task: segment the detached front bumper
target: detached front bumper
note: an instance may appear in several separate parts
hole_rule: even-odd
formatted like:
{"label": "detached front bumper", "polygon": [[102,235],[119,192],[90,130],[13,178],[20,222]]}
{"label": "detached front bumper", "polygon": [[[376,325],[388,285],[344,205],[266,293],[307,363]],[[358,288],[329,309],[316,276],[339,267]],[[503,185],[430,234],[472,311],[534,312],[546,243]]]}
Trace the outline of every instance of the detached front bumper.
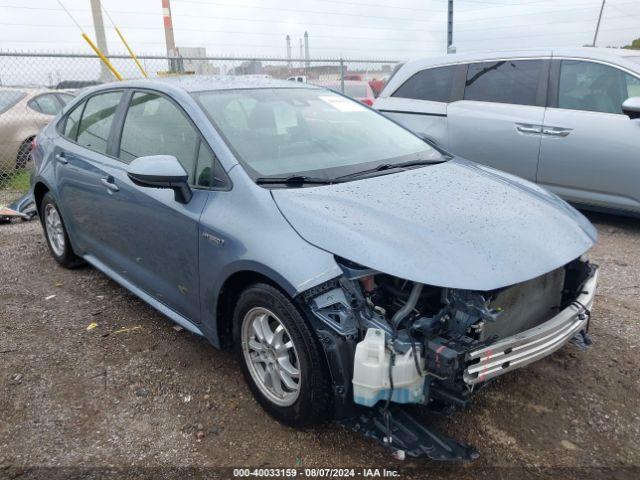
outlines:
{"label": "detached front bumper", "polygon": [[469,352],[468,357],[468,366],[464,372],[463,378],[465,383],[471,385],[486,381],[536,361],[552,353],[570,341],[577,333],[586,328],[589,320],[589,312],[592,308],[598,276],[598,270],[595,266],[592,274],[586,281],[577,298],[568,306],[551,319],[538,326],[504,339],[498,341],[492,345]]}

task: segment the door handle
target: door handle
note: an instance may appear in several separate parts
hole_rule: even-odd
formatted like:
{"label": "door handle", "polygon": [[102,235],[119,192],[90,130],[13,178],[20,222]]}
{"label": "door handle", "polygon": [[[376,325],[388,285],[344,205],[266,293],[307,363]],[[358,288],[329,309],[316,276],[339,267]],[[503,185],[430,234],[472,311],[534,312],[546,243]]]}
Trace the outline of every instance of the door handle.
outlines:
{"label": "door handle", "polygon": [[56,153],[55,157],[57,161],[61,164],[65,165],[69,163],[68,159],[65,157],[64,152],[61,152],[57,154]]}
{"label": "door handle", "polygon": [[559,128],[551,127],[546,127],[542,129],[542,134],[557,137],[565,137],[569,135],[572,129]]}
{"label": "door handle", "polygon": [[520,124],[516,124],[516,128],[518,132],[530,134],[538,134],[542,133],[542,127],[538,125]]}
{"label": "door handle", "polygon": [[103,178],[101,179],[101,183],[109,190],[113,192],[115,192],[119,191],[119,187],[114,183],[113,178],[114,177],[111,177],[107,178]]}

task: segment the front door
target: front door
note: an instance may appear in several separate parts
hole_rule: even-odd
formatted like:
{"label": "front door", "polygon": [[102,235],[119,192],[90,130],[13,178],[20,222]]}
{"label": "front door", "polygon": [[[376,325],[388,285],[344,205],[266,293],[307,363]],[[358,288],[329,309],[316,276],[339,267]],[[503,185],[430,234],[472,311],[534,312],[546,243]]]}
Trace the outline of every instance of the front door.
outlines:
{"label": "front door", "polygon": [[[118,158],[105,170],[117,189],[109,195],[111,212],[105,213],[109,218],[105,228],[110,230],[104,238],[108,248],[114,255],[114,264],[119,266],[122,274],[147,293],[188,319],[198,323],[200,315],[198,256],[199,234],[199,219],[210,194],[208,190],[198,189],[197,168],[201,142],[200,135],[184,113],[173,101],[163,95],[147,92],[134,92],[131,96],[123,121],[120,138],[116,139]],[[161,154],[175,156],[189,174],[189,181],[195,187],[191,201],[186,204],[175,201],[173,190],[142,187],[133,184],[126,172],[129,163],[138,157]]]}
{"label": "front door", "polygon": [[640,97],[640,78],[613,66],[582,60],[559,60],[553,62],[554,94],[545,117],[538,176],[538,182],[567,200],[578,203],[640,212],[640,119],[632,120],[622,113],[621,104],[629,97]]}
{"label": "front door", "polygon": [[535,181],[546,100],[546,88],[549,61],[532,59],[528,60],[504,60],[469,64],[466,77],[464,99],[448,105],[447,114],[449,139],[448,148],[453,154]]}

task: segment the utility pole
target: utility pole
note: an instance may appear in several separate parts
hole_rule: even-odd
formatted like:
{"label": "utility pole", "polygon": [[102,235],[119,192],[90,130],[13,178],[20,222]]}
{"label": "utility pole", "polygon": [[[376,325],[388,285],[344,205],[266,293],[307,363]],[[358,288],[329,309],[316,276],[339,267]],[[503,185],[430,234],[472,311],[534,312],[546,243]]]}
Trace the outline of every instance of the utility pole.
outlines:
{"label": "utility pole", "polygon": [[177,65],[177,59],[175,58],[177,55],[175,44],[170,4],[170,0],[162,0],[162,5],[163,17],[167,55],[169,59],[169,71],[174,72],[178,70]]}
{"label": "utility pole", "polygon": [[286,35],[286,44],[287,62],[287,66],[290,74],[291,68],[291,57],[292,53],[291,46],[291,40],[290,35]]}
{"label": "utility pole", "polygon": [[602,0],[602,2],[598,18],[593,40],[592,47],[596,46],[597,37],[599,32],[599,28],[600,26],[604,8],[606,0]]}
{"label": "utility pole", "polygon": [[[108,56],[108,51],[102,14],[101,1],[99,0],[90,0],[91,7],[94,26],[97,46],[105,56]],[[109,81],[111,78],[111,74],[106,65],[101,61],[101,67],[100,80],[105,81]]]}
{"label": "utility pole", "polygon": [[303,64],[302,60],[303,56],[303,42],[302,38],[299,38],[299,54],[300,64],[300,68],[302,68]]}
{"label": "utility pole", "polygon": [[309,32],[305,31],[304,36],[305,56],[305,67],[309,69],[310,64],[309,59],[309,38],[308,33]]}
{"label": "utility pole", "polygon": [[457,51],[453,45],[453,0],[448,0],[448,4],[447,27],[447,53],[454,53]]}

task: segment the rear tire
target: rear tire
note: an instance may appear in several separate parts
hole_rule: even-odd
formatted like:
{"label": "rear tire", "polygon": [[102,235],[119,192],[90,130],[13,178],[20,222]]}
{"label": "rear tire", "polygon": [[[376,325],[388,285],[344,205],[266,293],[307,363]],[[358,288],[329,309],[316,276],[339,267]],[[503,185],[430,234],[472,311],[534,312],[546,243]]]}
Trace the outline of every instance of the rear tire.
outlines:
{"label": "rear tire", "polygon": [[41,219],[48,246],[55,260],[61,265],[66,268],[76,268],[85,262],[74,253],[69,238],[65,225],[56,203],[51,194],[48,191],[44,196],[40,207]]}
{"label": "rear tire", "polygon": [[272,417],[289,426],[300,427],[315,425],[327,419],[331,412],[331,382],[321,347],[302,315],[289,298],[271,285],[260,283],[250,287],[241,294],[234,311],[234,345],[246,380],[256,400]]}
{"label": "rear tire", "polygon": [[26,168],[29,161],[31,157],[31,145],[32,139],[30,138],[23,141],[19,148],[16,160],[16,170],[18,170]]}

